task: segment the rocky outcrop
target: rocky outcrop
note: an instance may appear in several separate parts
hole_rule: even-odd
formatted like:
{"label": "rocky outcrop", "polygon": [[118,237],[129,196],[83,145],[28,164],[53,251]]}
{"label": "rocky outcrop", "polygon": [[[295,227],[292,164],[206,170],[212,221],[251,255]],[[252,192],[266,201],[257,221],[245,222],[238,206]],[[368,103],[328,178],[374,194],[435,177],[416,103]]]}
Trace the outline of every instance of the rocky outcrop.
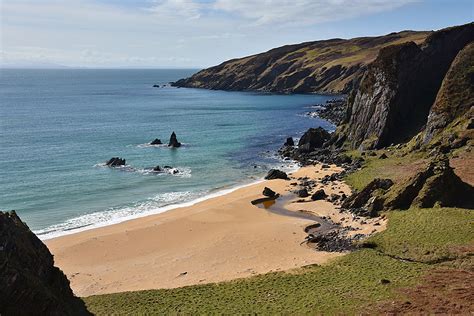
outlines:
{"label": "rocky outcrop", "polygon": [[474,22],[466,25],[446,29],[435,32],[428,37],[425,43],[419,46],[413,42],[390,46],[381,49],[377,59],[371,63],[358,88],[350,99],[349,111],[350,117],[348,124],[339,134],[340,138],[345,137],[350,148],[379,148],[406,141],[421,131],[427,121],[429,111],[435,99],[444,77],[457,54],[469,43],[474,40]]}
{"label": "rocky outcrop", "polygon": [[295,145],[294,142],[293,138],[292,137],[288,137],[285,142],[284,145],[285,146],[291,147]]}
{"label": "rocky outcrop", "polygon": [[346,199],[342,204],[342,208],[349,209],[354,213],[358,215],[374,217],[378,215],[378,212],[383,209],[385,200],[383,196],[388,189],[392,187],[393,181],[389,179],[381,179],[377,178],[372,181],[363,189],[359,192],[353,194]]}
{"label": "rocky outcrop", "polygon": [[81,299],[75,297],[69,285],[69,281],[60,269],[54,266],[53,257],[46,246],[31,232],[27,225],[23,223],[14,211],[10,212],[0,212],[0,315],[90,315]]}
{"label": "rocky outcrop", "polygon": [[269,171],[265,177],[266,180],[281,179],[287,180],[289,179],[287,174],[284,172],[280,170],[276,169],[271,169]]}
{"label": "rocky outcrop", "polygon": [[437,205],[444,207],[453,207],[474,208],[474,188],[460,179],[449,165],[449,159],[445,156],[439,156],[429,163],[427,168],[410,178],[407,182],[400,185],[391,192],[384,204],[384,209],[407,209],[411,206],[415,206],[423,208],[430,207]]}
{"label": "rocky outcrop", "polygon": [[474,42],[469,44],[462,50],[458,54],[452,64],[446,76],[443,81],[434,103],[429,114],[423,139],[423,143],[428,143],[436,133],[450,124],[454,119],[467,114],[470,109],[474,107]]}
{"label": "rocky outcrop", "polygon": [[312,151],[317,148],[321,148],[325,142],[329,140],[331,136],[326,130],[321,127],[316,128],[311,128],[306,131],[300,139],[298,143],[298,150],[301,152],[307,153]]}
{"label": "rocky outcrop", "polygon": [[126,162],[126,160],[118,157],[113,157],[107,161],[106,164],[106,165],[110,167],[114,167],[125,166]]}
{"label": "rocky outcrop", "polygon": [[176,132],[172,132],[168,145],[170,147],[176,148],[181,147],[181,143],[179,141],[178,143],[177,137],[175,133]]}
{"label": "rocky outcrop", "polygon": [[217,66],[202,70],[188,78],[172,83],[173,86],[238,91],[250,90],[292,93],[307,93],[311,92],[330,93],[347,93],[355,86],[362,76],[368,63],[375,59],[379,50],[387,45],[409,41],[422,42],[430,32],[422,32],[404,31],[377,37],[365,37],[350,39],[334,39],[289,45],[273,49],[267,52],[238,59],[229,60]]}
{"label": "rocky outcrop", "polygon": [[149,144],[154,145],[161,145],[162,143],[162,141],[160,139],[156,138]]}

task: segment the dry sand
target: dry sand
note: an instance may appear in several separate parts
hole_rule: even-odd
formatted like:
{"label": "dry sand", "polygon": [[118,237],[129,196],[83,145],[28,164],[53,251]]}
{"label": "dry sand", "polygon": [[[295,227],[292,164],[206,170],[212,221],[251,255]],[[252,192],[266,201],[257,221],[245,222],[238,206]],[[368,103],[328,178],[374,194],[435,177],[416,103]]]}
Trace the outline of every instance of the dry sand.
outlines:
{"label": "dry sand", "polygon": [[[340,214],[335,205],[325,201],[294,203],[298,198],[289,191],[299,187],[290,184],[300,177],[318,178],[340,171],[336,166],[324,170],[319,165],[300,169],[291,175],[292,180],[270,180],[242,188],[228,194],[203,201],[192,206],[175,209],[167,212],[57,238],[45,241],[55,258],[55,264],[67,274],[74,292],[79,296],[138,290],[176,287],[235,279],[275,271],[280,271],[312,264],[322,264],[343,254],[316,251],[301,243],[306,236],[303,229],[314,222],[305,219],[275,214],[251,204],[251,200],[261,197],[262,190],[266,186],[283,195],[294,195],[293,200],[287,203],[286,208],[295,211],[306,210],[322,216],[328,216],[336,222],[360,228],[357,232],[370,232],[383,229],[385,224],[381,219],[369,220],[362,224],[346,214]],[[321,187],[329,194],[341,191],[350,194],[350,188],[342,182],[334,182]],[[381,222],[375,226],[376,221]]]}

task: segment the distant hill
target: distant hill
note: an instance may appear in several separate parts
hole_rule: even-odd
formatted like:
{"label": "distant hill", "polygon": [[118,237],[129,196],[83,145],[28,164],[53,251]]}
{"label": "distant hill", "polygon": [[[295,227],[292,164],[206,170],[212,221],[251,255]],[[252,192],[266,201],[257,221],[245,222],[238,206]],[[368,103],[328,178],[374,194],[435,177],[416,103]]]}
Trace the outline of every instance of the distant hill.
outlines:
{"label": "distant hill", "polygon": [[403,31],[376,37],[363,37],[351,39],[336,39],[308,42],[292,45],[288,45],[273,49],[266,52],[242,58],[227,61],[217,66],[202,70],[190,77],[173,83],[174,86],[185,87],[242,91],[246,90],[288,93],[347,93],[353,88],[354,84],[359,81],[368,64],[376,58],[380,49],[390,45],[399,44],[412,41],[418,44],[424,41],[431,32]]}

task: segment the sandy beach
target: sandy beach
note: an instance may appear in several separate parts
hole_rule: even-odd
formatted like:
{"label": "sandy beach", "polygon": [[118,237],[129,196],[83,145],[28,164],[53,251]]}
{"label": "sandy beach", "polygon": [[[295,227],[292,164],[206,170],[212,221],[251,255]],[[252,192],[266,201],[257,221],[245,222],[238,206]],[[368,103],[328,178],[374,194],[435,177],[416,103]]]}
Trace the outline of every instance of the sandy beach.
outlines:
{"label": "sandy beach", "polygon": [[[314,222],[307,219],[276,214],[262,207],[254,206],[249,202],[262,196],[262,190],[266,186],[285,197],[285,209],[296,212],[305,211],[321,216],[326,216],[337,223],[356,228],[355,233],[368,233],[384,229],[385,224],[381,218],[358,221],[339,211],[335,205],[325,200],[316,201],[306,198],[304,204],[293,192],[297,187],[298,178],[306,177],[317,179],[341,170],[334,166],[324,169],[317,165],[302,168],[290,175],[291,180],[268,180],[239,189],[223,196],[212,198],[188,207],[179,208],[163,213],[48,240],[46,244],[54,255],[56,265],[65,272],[76,295],[81,296],[118,292],[162,288],[170,288],[236,279],[269,272],[286,270],[312,264],[323,264],[343,254],[316,251],[301,243],[306,236],[304,228]],[[336,181],[325,185],[319,183],[316,189],[323,188],[328,194],[342,192],[349,195],[351,190],[345,183]]]}

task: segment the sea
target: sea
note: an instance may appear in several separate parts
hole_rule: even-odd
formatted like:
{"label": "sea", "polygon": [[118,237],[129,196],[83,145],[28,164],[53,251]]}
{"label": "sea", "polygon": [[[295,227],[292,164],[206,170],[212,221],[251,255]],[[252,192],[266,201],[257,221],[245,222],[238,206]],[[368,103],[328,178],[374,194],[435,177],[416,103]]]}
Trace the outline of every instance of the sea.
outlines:
{"label": "sea", "polygon": [[[280,159],[276,153],[288,136],[298,138],[307,128],[320,126],[331,131],[335,127],[327,121],[304,115],[312,105],[323,103],[334,96],[316,95],[289,95],[243,92],[232,92],[172,87],[167,83],[192,75],[197,69],[0,69],[0,211],[15,210],[26,224],[43,240],[88,229],[112,224],[135,218],[167,211],[227,193],[239,187],[260,181],[270,168],[279,168],[289,170],[297,168],[297,163]],[[108,168],[104,163],[112,157],[126,158],[126,165],[119,168]],[[182,144],[181,148],[171,149],[166,144],[173,130]],[[156,165],[173,167],[166,172],[151,172]],[[148,144],[157,137],[166,145],[153,146]]]}

